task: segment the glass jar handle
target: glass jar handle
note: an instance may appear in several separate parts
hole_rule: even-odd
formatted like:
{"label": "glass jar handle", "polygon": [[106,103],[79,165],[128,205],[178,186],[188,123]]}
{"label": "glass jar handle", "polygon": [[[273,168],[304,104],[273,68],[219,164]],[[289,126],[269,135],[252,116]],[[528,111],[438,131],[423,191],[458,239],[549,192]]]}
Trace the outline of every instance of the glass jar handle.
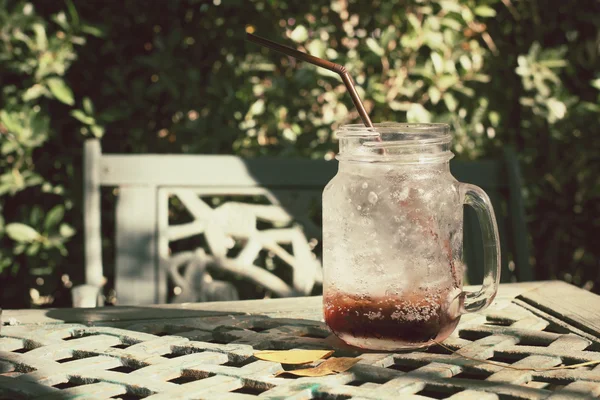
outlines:
{"label": "glass jar handle", "polygon": [[484,275],[482,287],[479,291],[475,292],[463,291],[464,303],[460,313],[475,312],[484,309],[489,306],[495,297],[497,292],[500,276],[500,247],[498,230],[493,207],[489,198],[485,192],[477,186],[469,184],[461,183],[459,185],[461,196],[464,204],[472,207],[476,212],[479,222],[483,238],[483,245]]}

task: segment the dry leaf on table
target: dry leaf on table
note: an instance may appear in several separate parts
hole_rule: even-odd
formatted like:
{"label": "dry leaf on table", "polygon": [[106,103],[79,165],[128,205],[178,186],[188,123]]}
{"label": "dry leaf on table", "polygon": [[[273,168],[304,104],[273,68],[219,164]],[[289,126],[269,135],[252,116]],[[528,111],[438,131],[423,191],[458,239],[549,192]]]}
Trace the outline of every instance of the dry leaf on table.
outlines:
{"label": "dry leaf on table", "polygon": [[330,358],[318,365],[317,367],[286,371],[282,371],[276,374],[276,376],[283,374],[292,374],[297,376],[310,377],[318,377],[344,372],[360,361],[361,359],[345,357],[341,357],[339,358]]}
{"label": "dry leaf on table", "polygon": [[329,357],[335,351],[331,350],[271,350],[267,351],[259,351],[253,354],[255,357],[262,360],[277,362],[284,364],[306,364],[320,359]]}

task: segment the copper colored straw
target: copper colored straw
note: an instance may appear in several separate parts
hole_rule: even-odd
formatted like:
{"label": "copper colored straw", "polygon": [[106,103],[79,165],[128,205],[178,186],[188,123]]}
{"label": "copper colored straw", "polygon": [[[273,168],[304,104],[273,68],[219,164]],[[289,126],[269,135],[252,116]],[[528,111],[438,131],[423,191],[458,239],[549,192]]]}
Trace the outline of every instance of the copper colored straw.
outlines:
{"label": "copper colored straw", "polygon": [[359,114],[365,126],[370,127],[374,127],[359,96],[357,92],[353,81],[345,67],[327,60],[322,59],[283,45],[276,43],[264,38],[248,33],[247,34],[247,40],[287,55],[329,70],[339,74],[346,87]]}

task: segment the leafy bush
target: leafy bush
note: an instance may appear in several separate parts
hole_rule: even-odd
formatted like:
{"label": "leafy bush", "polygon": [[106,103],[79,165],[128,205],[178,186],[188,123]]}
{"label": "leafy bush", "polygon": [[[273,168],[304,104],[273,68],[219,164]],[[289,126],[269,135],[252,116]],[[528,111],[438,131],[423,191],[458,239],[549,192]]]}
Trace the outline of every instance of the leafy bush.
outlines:
{"label": "leafy bush", "polygon": [[[3,297],[12,296],[18,304],[29,297],[35,302],[49,301],[47,297],[42,298],[35,286],[42,286],[45,278],[65,268],[65,258],[68,254],[65,244],[76,232],[65,219],[65,213],[73,213],[74,197],[69,187],[75,166],[71,160],[65,163],[65,154],[52,154],[63,137],[59,129],[75,102],[73,91],[64,80],[65,74],[77,57],[75,52],[86,43],[86,31],[94,33],[93,27],[78,23],[73,5],[69,3],[70,21],[64,12],[59,12],[48,18],[38,15],[31,3],[20,3],[11,7],[6,2],[0,6],[0,47],[2,100],[0,114],[0,132],[2,136],[0,164],[0,227],[0,272],[3,276]],[[19,285],[10,284],[10,276],[26,279]],[[32,286],[28,280],[34,276],[38,283]]]}
{"label": "leafy bush", "polygon": [[[70,279],[81,280],[83,259],[81,229],[81,151],[84,138],[101,137],[106,152],[234,153],[249,157],[271,155],[331,158],[336,150],[331,128],[359,119],[338,77],[326,71],[281,56],[244,41],[243,28],[261,34],[345,65],[360,86],[360,92],[374,121],[448,122],[454,130],[454,152],[463,159],[497,156],[504,145],[516,146],[522,163],[536,276],[540,279],[561,278],[597,291],[600,279],[597,261],[600,255],[591,233],[600,229],[600,173],[597,162],[600,76],[598,71],[600,12],[597,2],[581,0],[575,8],[565,3],[546,8],[536,1],[515,3],[508,0],[442,0],[358,2],[341,0],[293,3],[276,0],[238,1],[234,0],[149,2],[126,0],[119,2],[77,2],[77,10],[72,2],[0,3],[0,49],[2,98],[0,116],[1,149],[0,166],[0,267],[3,287],[19,280],[18,290],[1,294],[15,306],[36,296],[38,304],[53,298],[39,298],[40,282],[51,285],[42,289],[56,299],[71,284]],[[105,194],[105,238],[111,235],[110,193]]]}

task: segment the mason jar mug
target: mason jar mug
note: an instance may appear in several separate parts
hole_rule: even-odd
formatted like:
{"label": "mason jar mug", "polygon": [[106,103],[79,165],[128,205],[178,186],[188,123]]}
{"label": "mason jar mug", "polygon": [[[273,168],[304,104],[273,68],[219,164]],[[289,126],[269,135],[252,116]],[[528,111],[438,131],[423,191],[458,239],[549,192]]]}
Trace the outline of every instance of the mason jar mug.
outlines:
{"label": "mason jar mug", "polygon": [[[500,271],[499,238],[493,210],[488,196],[477,186],[458,182],[450,173],[449,162],[453,155],[450,150],[451,136],[447,124],[382,123],[370,128],[360,125],[344,125],[336,132],[339,139],[339,171],[325,188],[323,194],[323,233],[324,313],[326,323],[337,336],[350,345],[377,350],[400,350],[428,346],[449,336],[458,324],[461,314],[480,310],[488,306],[496,295]],[[464,266],[462,262],[463,230],[463,208],[465,204],[475,208],[483,235],[484,253],[484,280],[480,290],[473,292],[463,290]]]}

